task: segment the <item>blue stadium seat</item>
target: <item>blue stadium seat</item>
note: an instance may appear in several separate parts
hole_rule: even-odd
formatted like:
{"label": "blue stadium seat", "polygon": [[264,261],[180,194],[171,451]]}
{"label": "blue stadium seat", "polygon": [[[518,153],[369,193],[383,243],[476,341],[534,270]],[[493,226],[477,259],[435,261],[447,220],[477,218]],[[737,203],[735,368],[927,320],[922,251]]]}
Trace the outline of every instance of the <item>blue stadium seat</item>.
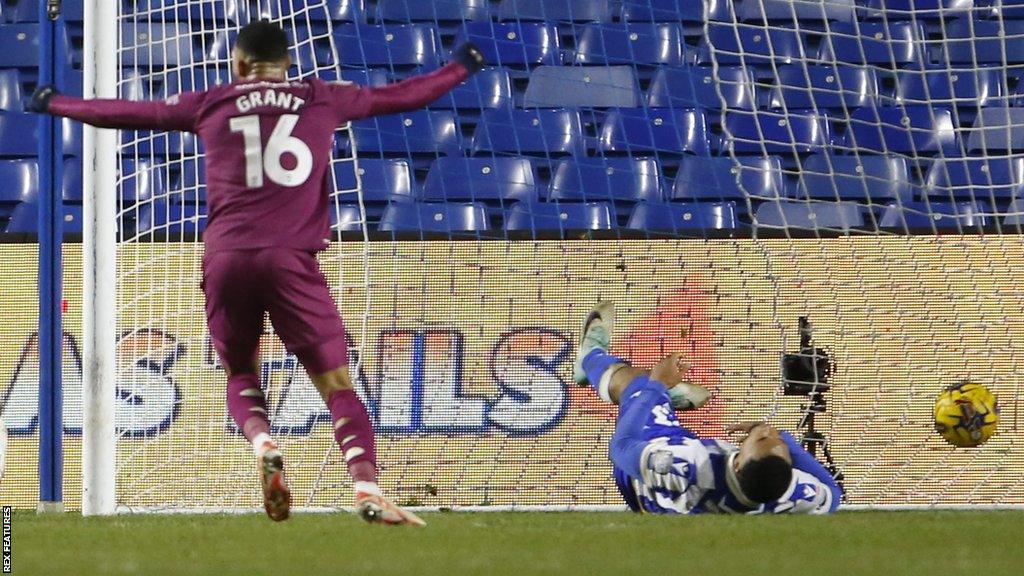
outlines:
{"label": "blue stadium seat", "polygon": [[838,230],[847,231],[854,228],[863,228],[865,224],[864,215],[860,206],[854,202],[819,202],[779,201],[777,202],[767,202],[759,206],[756,211],[756,224],[760,226],[781,227],[822,231],[827,230],[831,231]]}
{"label": "blue stadium seat", "polygon": [[902,20],[918,20],[952,18],[966,16],[975,8],[975,0],[867,0],[866,5],[861,12],[864,18],[871,19],[883,19],[891,21]]}
{"label": "blue stadium seat", "polygon": [[901,104],[933,104],[972,108],[993,105],[1007,105],[1008,94],[1006,70],[1001,67],[988,67],[956,69],[945,67],[934,69],[897,71],[894,102]]}
{"label": "blue stadium seat", "polygon": [[512,106],[513,98],[512,80],[508,69],[484,69],[428,106],[432,108],[439,108],[463,110],[478,110],[492,108],[507,108]]}
{"label": "blue stadium seat", "polygon": [[[40,0],[7,0],[2,6],[2,13],[5,20],[15,23],[31,23],[38,22]],[[61,17],[68,22],[82,22],[84,18],[84,0],[62,0]]]}
{"label": "blue stadium seat", "polygon": [[1020,63],[1024,61],[1024,20],[1005,20],[1001,22],[997,20],[958,19],[945,26],[945,37],[940,46],[945,62],[973,65],[984,64]]}
{"label": "blue stadium seat", "polygon": [[830,21],[853,22],[856,18],[856,7],[855,0],[826,0],[815,2],[811,2],[787,0],[735,0],[735,11],[739,21],[751,21],[760,22],[766,20],[770,21],[797,22]]}
{"label": "blue stadium seat", "polygon": [[499,20],[506,21],[541,21],[564,22],[611,22],[613,15],[613,5],[609,0],[502,0],[499,9]]}
{"label": "blue stadium seat", "polygon": [[523,101],[523,106],[556,108],[561,107],[635,107],[640,105],[640,91],[637,77],[633,67],[627,66],[597,66],[577,67],[543,66],[532,71]]}
{"label": "blue stadium seat", "polygon": [[138,70],[124,67],[121,71],[121,77],[118,88],[119,93],[118,97],[122,99],[134,101],[141,101],[150,100],[151,98],[147,88],[148,80],[141,75]]}
{"label": "blue stadium seat", "polygon": [[39,66],[39,24],[7,24],[0,26],[0,44],[3,48],[0,52],[0,68],[18,67],[23,68],[34,68]]}
{"label": "blue stadium seat", "polygon": [[604,152],[635,153],[652,151],[668,154],[692,153],[706,155],[710,153],[709,136],[707,121],[704,113],[699,110],[660,108],[623,108],[610,111],[601,129],[598,149]]}
{"label": "blue stadium seat", "polygon": [[878,81],[873,69],[866,67],[834,66],[823,66],[795,64],[776,67],[777,75],[775,86],[771,89],[770,107],[780,109],[844,109],[875,105],[878,97]]}
{"label": "blue stadium seat", "polygon": [[[364,202],[411,202],[418,198],[413,184],[412,171],[409,161],[405,159],[380,159],[366,158],[358,160],[358,169]],[[355,190],[357,185],[355,163],[349,161],[333,162],[333,171],[338,189],[343,194],[347,191]],[[357,199],[352,192],[347,197],[343,196],[340,201],[355,203]]]}
{"label": "blue stadium seat", "polygon": [[510,209],[505,222],[505,229],[509,231],[560,232],[572,230],[609,230],[615,228],[610,204],[603,202],[575,203],[532,203],[518,202]]}
{"label": "blue stadium seat", "polygon": [[698,63],[712,65],[715,61],[720,65],[750,65],[774,63],[788,63],[807,57],[801,36],[796,30],[779,27],[770,27],[747,25],[736,25],[713,22],[708,24],[708,35],[702,38],[699,49]]}
{"label": "blue stadium seat", "polygon": [[726,108],[750,110],[757,106],[756,90],[753,77],[749,69],[741,67],[720,66],[716,74],[711,66],[688,66],[684,67],[663,67],[658,70],[650,85],[647,105],[653,107],[722,109],[723,105],[722,100],[724,98]]}
{"label": "blue stadium seat", "polygon": [[357,232],[362,231],[362,216],[358,205],[340,204],[335,207],[329,207],[330,217],[332,230],[340,232]]}
{"label": "blue stadium seat", "polygon": [[[244,23],[249,21],[250,17],[249,3],[245,0],[207,0],[184,2],[180,0],[123,0],[124,14],[130,14],[140,20],[150,20],[154,22],[186,22],[190,18],[197,23],[202,20],[206,21]],[[264,6],[271,4],[263,2]]]}
{"label": "blue stadium seat", "polygon": [[853,112],[845,146],[861,152],[930,154],[941,153],[948,155],[959,155],[959,143],[950,110],[928,106],[893,106],[894,107],[860,108]]}
{"label": "blue stadium seat", "polygon": [[[148,160],[123,160],[120,173],[122,179],[120,196],[123,203],[129,205],[167,195],[164,178],[164,171],[153,167],[152,163]],[[202,200],[205,200],[205,192],[203,192]],[[183,171],[188,168],[187,163]]]}
{"label": "blue stadium seat", "polygon": [[62,192],[63,201],[67,203],[80,204],[84,203],[84,192],[83,167],[81,159],[73,158],[65,161],[63,169]]}
{"label": "blue stadium seat", "polygon": [[618,65],[657,65],[680,66],[693,62],[693,58],[685,47],[682,29],[679,24],[656,23],[625,23],[623,24],[595,24],[582,26],[576,36],[576,45],[573,55],[573,62],[577,64]]}
{"label": "blue stadium seat", "polygon": [[304,22],[307,17],[312,22],[324,22],[328,20],[338,23],[360,23],[365,22],[365,13],[362,0],[322,0],[314,3],[307,0],[274,0],[260,2],[253,12],[261,18],[265,18],[277,21],[286,18],[295,17],[297,22]]}
{"label": "blue stadium seat", "polygon": [[461,152],[461,136],[457,128],[454,115],[446,111],[415,111],[402,114],[384,116],[366,119],[353,122],[353,133],[359,153],[374,152],[388,154],[452,154]]}
{"label": "blue stadium seat", "polygon": [[994,153],[1000,151],[1011,151],[1024,150],[1024,109],[1018,108],[1000,108],[984,108],[980,110],[971,130],[967,145],[969,152]]}
{"label": "blue stadium seat", "polygon": [[835,23],[830,26],[828,35],[823,36],[819,51],[819,58],[823,60],[861,65],[868,64],[893,67],[923,62],[922,45],[925,34],[922,25],[909,22],[863,22],[858,24],[842,23]]}
{"label": "blue stadium seat", "polygon": [[231,74],[226,65],[219,70],[213,70],[196,67],[186,68],[167,74],[161,92],[163,98],[189,91],[204,91],[219,85],[230,83],[231,79]]}
{"label": "blue stadium seat", "polygon": [[[38,230],[38,199],[33,200],[20,203],[13,209],[6,229],[7,233],[35,234]],[[81,235],[83,231],[83,205],[64,204],[63,209],[63,231],[65,235]]]}
{"label": "blue stadium seat", "polygon": [[635,206],[626,227],[635,230],[683,234],[712,230],[732,230],[737,228],[736,206],[734,202],[657,204],[642,202]]}
{"label": "blue stadium seat", "polygon": [[0,160],[0,206],[11,208],[18,203],[34,201],[38,195],[38,163],[34,160]]}
{"label": "blue stadium seat", "polygon": [[803,160],[799,177],[790,196],[802,199],[811,198],[815,199],[848,200],[864,202],[875,202],[898,199],[904,201],[910,201],[912,194],[909,165],[907,159],[901,156],[865,155],[855,156],[825,155],[812,155]]}
{"label": "blue stadium seat", "polygon": [[484,111],[472,139],[472,149],[474,153],[485,152],[508,152],[518,154],[550,156],[567,154],[582,157],[586,152],[580,117],[576,110],[554,109],[532,109],[526,110],[494,109]]}
{"label": "blue stadium seat", "polygon": [[538,180],[535,167],[529,159],[501,157],[487,158],[438,158],[430,168],[424,187],[424,196],[427,201],[495,201],[518,200],[532,202],[538,199]]}
{"label": "blue stadium seat", "polygon": [[122,45],[121,62],[122,66],[182,66],[190,64],[199,59],[193,51],[192,38],[193,32],[189,24],[153,24],[142,21],[130,22],[121,24]]}
{"label": "blue stadium seat", "polygon": [[1013,19],[1020,19],[1024,18],[1024,0],[976,0],[979,7],[983,7],[988,13],[990,17],[997,20],[1001,18],[1008,20]]}
{"label": "blue stadium seat", "polygon": [[983,204],[967,202],[954,203],[942,202],[914,202],[901,204],[890,204],[884,210],[879,220],[879,226],[883,228],[931,230],[961,230],[965,228],[984,227],[988,222],[988,218],[984,213],[992,211]]}
{"label": "blue stadium seat", "polygon": [[561,160],[554,168],[548,192],[548,200],[608,201],[623,202],[635,202],[640,201],[663,202],[663,188],[661,170],[656,160],[652,158],[608,157],[606,158],[582,158]]}
{"label": "blue stadium seat", "polygon": [[472,41],[479,47],[485,58],[485,62],[490,65],[519,67],[537,65],[561,65],[560,41],[557,29],[550,24],[536,23],[504,23],[470,22],[465,24],[455,42],[456,45],[466,41]]}
{"label": "blue stadium seat", "polygon": [[19,72],[15,69],[4,69],[0,71],[0,110],[16,112],[22,112],[24,108],[23,96]]}
{"label": "blue stadium seat", "polygon": [[137,235],[153,235],[171,240],[177,240],[186,241],[195,239],[197,233],[202,232],[207,225],[206,208],[205,204],[168,202],[164,199],[159,198],[139,204],[135,231]]}
{"label": "blue stadium seat", "polygon": [[929,168],[925,181],[925,194],[931,198],[996,200],[1011,198],[1024,198],[1024,157],[972,157],[937,159]]}
{"label": "blue stadium seat", "polygon": [[[628,22],[682,22],[690,24],[701,24],[705,21],[704,12],[704,2],[695,2],[691,0],[622,0],[621,19]],[[713,19],[729,20],[731,0],[709,0],[709,12]]]}
{"label": "blue stadium seat", "polygon": [[435,0],[428,2],[420,0],[377,0],[377,20],[385,22],[401,22],[405,23],[420,22],[431,22],[436,23],[466,21],[486,21],[490,19],[490,5],[488,0]]}
{"label": "blue stadium seat", "polygon": [[722,140],[722,150],[731,150],[738,154],[770,154],[781,153],[789,155],[793,154],[818,152],[834,143],[828,119],[824,114],[791,112],[787,114],[768,111],[747,112],[737,111],[728,111],[724,116],[725,135]]}
{"label": "blue stadium seat", "polygon": [[394,203],[387,206],[379,223],[379,231],[406,232],[420,231],[431,233],[476,232],[489,230],[489,221],[486,214],[485,206],[481,203]]}
{"label": "blue stadium seat", "polygon": [[34,114],[7,112],[0,112],[0,157],[35,157],[38,153],[38,116]]}
{"label": "blue stadium seat", "polygon": [[345,24],[334,28],[334,36],[340,63],[346,65],[369,67],[377,66],[382,67],[423,66],[432,67],[437,65],[439,41],[436,29],[431,25],[418,24],[373,26],[369,25]]}
{"label": "blue stadium seat", "polygon": [[125,154],[129,156],[134,155],[143,157],[151,155],[161,157],[171,157],[183,154],[190,154],[200,151],[201,147],[200,143],[194,134],[186,132],[140,131],[122,131],[121,144],[127,148]]}
{"label": "blue stadium seat", "polygon": [[390,81],[388,72],[382,69],[360,68],[355,69],[349,68],[340,71],[340,75],[333,70],[322,71],[316,75],[324,81],[341,81],[352,82],[361,86],[369,86],[374,87],[387,85]]}
{"label": "blue stadium seat", "polygon": [[707,200],[742,199],[749,196],[755,199],[778,199],[785,195],[782,166],[779,157],[750,157],[715,157],[711,158],[689,157],[682,158],[676,175],[671,194],[672,200]]}

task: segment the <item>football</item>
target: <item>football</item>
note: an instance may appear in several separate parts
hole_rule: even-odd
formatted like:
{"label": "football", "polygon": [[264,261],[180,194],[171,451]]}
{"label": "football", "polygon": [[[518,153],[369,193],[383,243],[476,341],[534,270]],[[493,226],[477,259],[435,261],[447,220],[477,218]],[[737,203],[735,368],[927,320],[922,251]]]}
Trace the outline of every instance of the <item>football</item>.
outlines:
{"label": "football", "polygon": [[946,388],[939,395],[934,406],[935,430],[948,442],[958,447],[974,447],[983,444],[994,434],[998,426],[999,412],[996,396],[983,385],[971,383],[960,383]]}

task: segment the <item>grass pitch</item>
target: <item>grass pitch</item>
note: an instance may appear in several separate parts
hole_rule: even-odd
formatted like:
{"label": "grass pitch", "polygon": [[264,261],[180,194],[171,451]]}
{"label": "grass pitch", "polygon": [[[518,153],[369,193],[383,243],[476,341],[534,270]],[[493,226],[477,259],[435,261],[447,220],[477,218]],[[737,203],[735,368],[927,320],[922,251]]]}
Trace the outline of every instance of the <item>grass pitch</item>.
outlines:
{"label": "grass pitch", "polygon": [[778,576],[983,574],[987,576],[1024,574],[1024,512],[847,512],[828,517],[784,516],[745,517],[737,516],[654,517],[619,513],[444,513],[423,515],[430,525],[421,529],[365,525],[352,515],[300,514],[283,524],[274,524],[261,515],[127,516],[112,518],[83,518],[77,515],[43,516],[17,512],[12,521],[13,575],[76,575],[169,574],[178,575],[404,575],[427,576],[564,574],[569,575],[664,575],[685,574],[717,576],[767,574]]}

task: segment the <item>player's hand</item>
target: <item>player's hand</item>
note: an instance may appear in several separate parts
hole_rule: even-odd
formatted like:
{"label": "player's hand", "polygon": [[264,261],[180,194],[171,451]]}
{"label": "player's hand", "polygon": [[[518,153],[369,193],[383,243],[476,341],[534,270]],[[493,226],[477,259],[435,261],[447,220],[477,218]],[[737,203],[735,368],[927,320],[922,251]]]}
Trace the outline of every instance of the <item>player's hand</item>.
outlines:
{"label": "player's hand", "polygon": [[452,56],[453,60],[460,63],[469,71],[470,75],[477,73],[485,67],[484,56],[478,47],[471,42],[466,42],[453,49]]}
{"label": "player's hand", "polygon": [[33,94],[28,107],[29,111],[37,113],[49,113],[49,103],[53,96],[59,94],[56,88],[51,85],[45,85],[37,88]]}
{"label": "player's hand", "polygon": [[681,360],[682,356],[681,352],[675,352],[663,359],[651,369],[650,374],[651,378],[660,382],[668,388],[672,388],[678,384],[687,380],[686,373],[689,369],[689,365]]}

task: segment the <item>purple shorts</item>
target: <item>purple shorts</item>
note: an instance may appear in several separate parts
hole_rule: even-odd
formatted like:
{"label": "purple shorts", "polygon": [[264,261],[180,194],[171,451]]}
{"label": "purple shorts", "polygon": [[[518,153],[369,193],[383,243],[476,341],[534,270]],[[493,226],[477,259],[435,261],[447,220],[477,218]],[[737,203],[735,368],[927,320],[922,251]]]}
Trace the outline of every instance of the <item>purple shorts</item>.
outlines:
{"label": "purple shorts", "polygon": [[249,373],[258,355],[259,342],[264,330],[264,317],[268,311],[275,331],[289,352],[296,355],[309,374],[318,375],[348,365],[348,345],[344,325],[314,254],[284,247],[254,250],[230,250],[204,254],[202,287],[206,297],[206,316],[213,344],[222,361],[232,373]]}

